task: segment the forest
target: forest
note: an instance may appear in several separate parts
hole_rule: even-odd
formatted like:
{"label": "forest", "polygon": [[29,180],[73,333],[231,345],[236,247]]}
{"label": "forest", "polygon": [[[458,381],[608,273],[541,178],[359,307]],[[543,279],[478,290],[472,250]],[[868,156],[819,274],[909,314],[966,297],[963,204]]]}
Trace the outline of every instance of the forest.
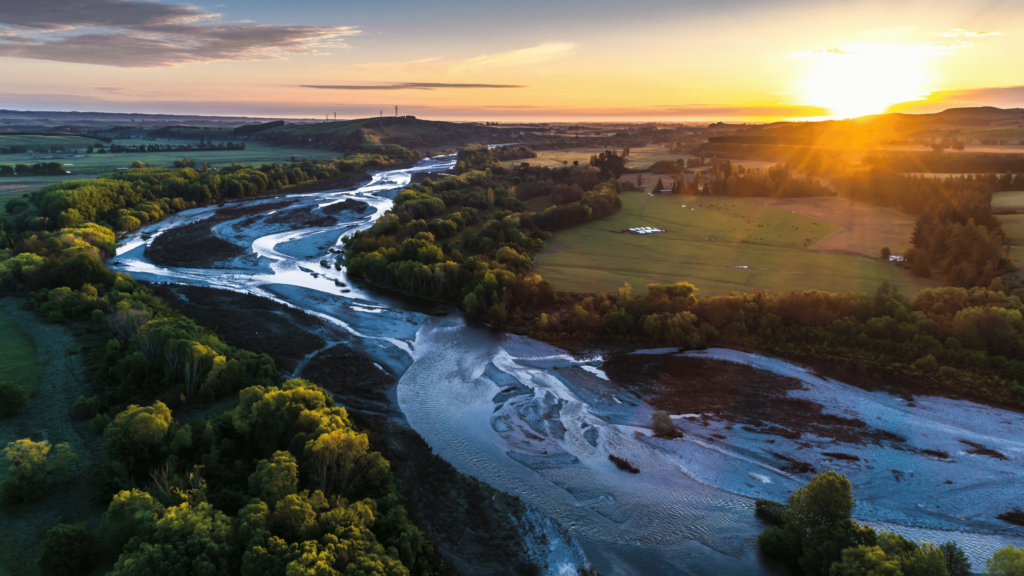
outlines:
{"label": "forest", "polygon": [[[410,519],[397,494],[390,464],[329,394],[308,380],[283,380],[271,358],[232,347],[171,308],[125,274],[111,273],[102,262],[115,254],[113,225],[124,229],[139,225],[139,217],[158,218],[195,204],[260,193],[362,167],[380,166],[393,160],[381,157],[359,157],[328,163],[217,172],[133,170],[100,183],[89,181],[51,186],[8,210],[0,236],[0,290],[34,295],[27,302],[50,322],[81,321],[98,327],[86,354],[96,394],[80,398],[71,409],[76,418],[90,420],[93,432],[106,438],[106,465],[91,478],[96,498],[109,504],[95,532],[85,524],[60,524],[45,532],[37,569],[46,576],[88,572],[97,565],[111,565],[113,574],[190,573],[259,575],[268,573],[377,575],[438,574],[444,567],[425,534]],[[2,452],[10,468],[0,488],[0,504],[8,507],[45,498],[75,472],[77,458],[69,445],[23,439],[10,443]],[[230,395],[239,397],[238,406],[212,418],[178,416]],[[0,402],[16,411],[25,404],[16,388],[2,387]]]}

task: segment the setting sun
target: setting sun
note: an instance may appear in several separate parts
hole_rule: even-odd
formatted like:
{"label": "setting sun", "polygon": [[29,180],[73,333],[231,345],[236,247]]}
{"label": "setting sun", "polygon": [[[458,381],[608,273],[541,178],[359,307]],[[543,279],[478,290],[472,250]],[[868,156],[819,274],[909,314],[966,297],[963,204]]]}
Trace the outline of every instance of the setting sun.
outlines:
{"label": "setting sun", "polygon": [[836,118],[850,118],[885,112],[893,104],[916,100],[921,97],[925,79],[920,56],[904,49],[888,48],[875,48],[856,51],[846,51],[836,50],[818,54],[805,82],[804,91],[808,104],[819,106],[829,109]]}

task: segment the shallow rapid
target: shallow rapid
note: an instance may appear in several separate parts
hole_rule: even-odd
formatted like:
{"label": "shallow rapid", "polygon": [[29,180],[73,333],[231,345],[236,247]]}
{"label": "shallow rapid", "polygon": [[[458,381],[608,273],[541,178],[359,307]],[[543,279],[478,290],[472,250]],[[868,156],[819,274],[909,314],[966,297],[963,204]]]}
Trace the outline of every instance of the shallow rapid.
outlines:
{"label": "shallow rapid", "polygon": [[[541,556],[549,574],[575,573],[575,567],[588,560],[603,574],[782,574],[786,570],[760,557],[755,536],[766,527],[753,516],[753,498],[783,499],[810,476],[785,472],[762,450],[765,436],[679,414],[676,423],[687,433],[683,440],[654,439],[649,428],[652,407],[608,378],[601,355],[575,356],[542,342],[498,332],[458,313],[440,317],[425,313],[431,306],[366,288],[330,265],[342,247],[340,237],[368,227],[392,205],[391,198],[418,173],[448,170],[454,163],[449,157],[423,160],[413,168],[377,172],[370,183],[358,188],[284,196],[292,204],[214,225],[213,234],[244,249],[247,254],[218,264],[216,269],[160,267],[147,260],[144,250],[159,234],[212,216],[219,207],[210,206],[180,213],[124,238],[110,267],[144,280],[206,286],[265,296],[309,312],[348,332],[354,345],[398,379],[394,398],[409,424],[442,456],[463,472],[521,498],[566,530],[579,546],[566,546],[553,537]],[[790,454],[822,448],[858,456],[859,462],[815,460],[817,467],[834,467],[850,476],[859,500],[856,519],[921,540],[958,540],[976,564],[1007,543],[1024,545],[1024,530],[990,519],[999,508],[1012,505],[1024,486],[1019,470],[1024,451],[1024,418],[1019,414],[957,401],[918,399],[923,408],[912,413],[899,399],[817,377],[797,365],[724,349],[698,353],[719,361],[743,363],[800,379],[804,388],[791,393],[812,398],[836,413],[853,414],[879,427],[898,429],[911,445],[955,447],[961,438],[998,448],[1004,461],[962,452],[940,462],[912,450],[899,454],[883,445],[833,446],[836,439],[805,437],[801,441],[773,440],[772,450]],[[282,211],[313,212],[349,199],[365,203],[369,209],[340,212],[337,226],[290,229]],[[621,456],[642,471],[638,475],[620,471],[607,456]],[[246,206],[280,203],[282,197],[246,200]],[[675,349],[651,353],[678,354]]]}

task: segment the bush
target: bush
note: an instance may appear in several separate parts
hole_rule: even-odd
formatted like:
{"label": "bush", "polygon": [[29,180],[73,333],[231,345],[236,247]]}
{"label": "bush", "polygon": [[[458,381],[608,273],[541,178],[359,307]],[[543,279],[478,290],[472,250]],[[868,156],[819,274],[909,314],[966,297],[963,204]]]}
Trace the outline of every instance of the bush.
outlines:
{"label": "bush", "polygon": [[0,417],[9,417],[17,415],[27,404],[27,395],[21,387],[7,382],[0,382]]}
{"label": "bush", "polygon": [[774,526],[780,526],[785,523],[786,507],[784,504],[764,499],[757,499],[755,502],[755,513],[757,517],[770,523]]}
{"label": "bush", "polygon": [[759,546],[766,555],[795,566],[803,553],[802,544],[803,537],[794,526],[788,525],[769,529],[761,533],[758,537]]}
{"label": "bush", "polygon": [[659,410],[654,412],[651,417],[655,434],[659,436],[674,436],[677,432],[677,431],[671,418],[667,413]]}
{"label": "bush", "polygon": [[1008,546],[995,552],[991,558],[986,561],[986,570],[985,574],[988,576],[1024,576],[1024,550],[1016,548],[1012,546]]}
{"label": "bush", "polygon": [[89,529],[85,522],[75,524],[59,524],[47,531],[41,545],[37,566],[40,574],[44,576],[75,576],[88,573],[96,566],[97,560],[96,554],[97,540],[95,536]]}
{"label": "bush", "polygon": [[73,416],[81,420],[91,419],[96,416],[102,405],[99,396],[95,396],[88,397],[80,396],[73,406],[72,411]]}

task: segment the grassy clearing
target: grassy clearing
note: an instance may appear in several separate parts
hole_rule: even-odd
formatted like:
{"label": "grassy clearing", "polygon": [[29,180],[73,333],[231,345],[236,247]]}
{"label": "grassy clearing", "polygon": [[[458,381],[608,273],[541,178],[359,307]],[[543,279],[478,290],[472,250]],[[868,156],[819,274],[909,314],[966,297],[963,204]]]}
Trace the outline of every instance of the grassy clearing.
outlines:
{"label": "grassy clearing", "polygon": [[1024,209],[1024,191],[1010,191],[994,193],[991,204],[994,209]]}
{"label": "grassy clearing", "polygon": [[6,184],[0,184],[0,210],[3,210],[6,205],[9,201],[22,198],[32,190],[36,189],[38,186],[30,183]]}
{"label": "grassy clearing", "polygon": [[[1010,245],[1009,250],[1010,259],[1019,267],[1024,267],[1024,214],[1009,215],[996,216],[1001,224],[1006,235],[1007,241]],[[1008,193],[1009,194],[1021,194],[1020,199],[1024,203],[1024,192]]]}
{"label": "grassy clearing", "polygon": [[[88,391],[86,373],[75,332],[85,333],[86,325],[63,326],[46,324],[35,313],[21,309],[19,300],[7,297],[0,300],[0,310],[3,320],[0,330],[4,338],[11,338],[10,333],[19,332],[30,339],[34,354],[29,353],[29,344],[19,344],[24,354],[37,362],[40,369],[37,388],[29,396],[28,407],[17,417],[0,420],[0,447],[20,438],[43,439],[43,432],[52,444],[67,442],[79,457],[75,477],[62,489],[58,489],[38,502],[0,507],[0,574],[14,576],[37,574],[35,564],[38,553],[38,546],[47,530],[57,524],[87,521],[94,529],[105,506],[95,499],[89,481],[95,471],[101,468],[105,460],[103,437],[92,433],[90,423],[72,420],[70,410],[76,399]],[[6,465],[0,468],[0,479],[6,475]]]}
{"label": "grassy clearing", "polygon": [[28,335],[16,324],[12,318],[0,310],[0,382],[7,382],[18,385],[27,393],[31,393],[36,390],[41,369],[34,345]]}
{"label": "grassy clearing", "polygon": [[[886,279],[910,294],[935,284],[914,277],[893,265],[872,258],[845,253],[816,251],[808,248],[842,228],[764,203],[765,199],[741,199],[623,193],[623,209],[611,217],[557,233],[536,260],[536,271],[560,290],[585,292],[615,290],[627,281],[638,290],[650,283],[692,282],[704,296],[759,289],[776,292],[794,288],[840,292],[873,290]],[[664,229],[667,233],[642,236],[618,233],[625,228],[648,226]]]}

